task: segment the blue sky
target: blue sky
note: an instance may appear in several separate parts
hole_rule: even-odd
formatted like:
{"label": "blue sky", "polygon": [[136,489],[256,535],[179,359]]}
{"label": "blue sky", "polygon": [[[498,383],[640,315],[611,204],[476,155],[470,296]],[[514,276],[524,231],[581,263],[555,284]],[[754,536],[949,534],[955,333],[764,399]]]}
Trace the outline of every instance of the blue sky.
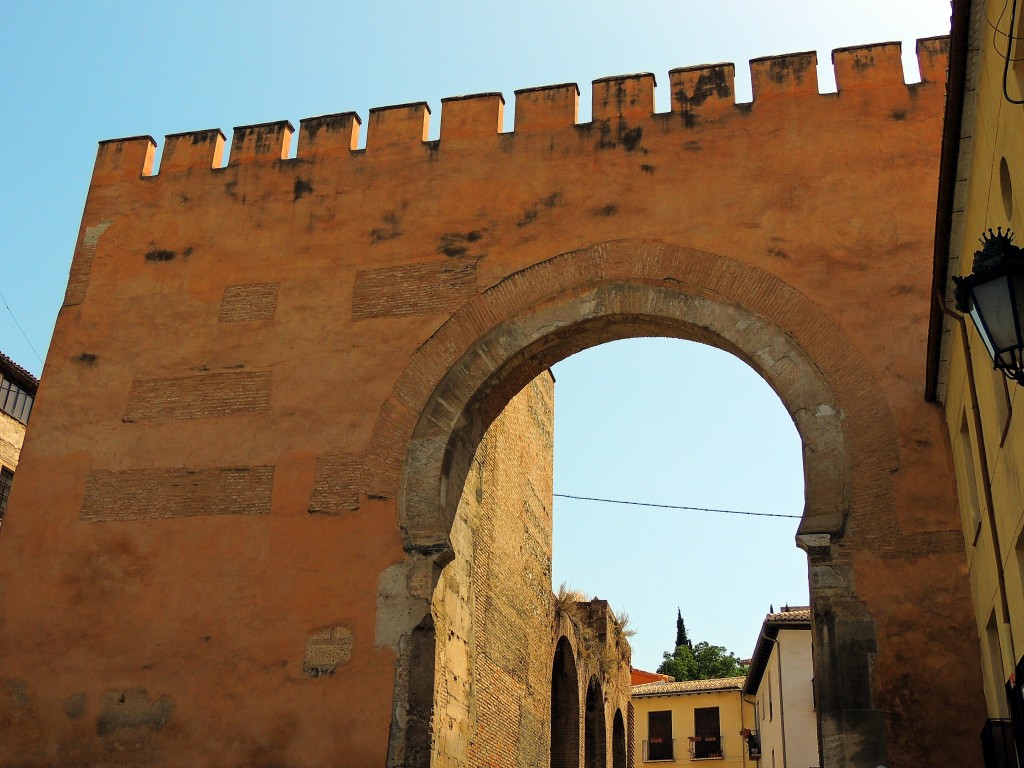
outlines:
{"label": "blue sky", "polygon": [[[426,100],[433,110],[432,134],[437,135],[442,97],[501,90],[507,100],[506,121],[510,128],[515,89],[571,81],[581,85],[581,121],[589,120],[588,82],[608,75],[650,71],[658,78],[657,110],[668,110],[667,71],[676,67],[723,61],[736,61],[739,99],[749,99],[748,58],[817,49],[821,90],[835,90],[828,56],[832,48],[892,40],[903,41],[909,80],[917,79],[913,40],[948,33],[949,0],[742,0],[611,3],[600,0],[477,2],[242,2],[61,2],[0,0],[0,106],[0,269],[0,289],[14,317],[0,305],[0,350],[38,374],[60,306],[98,140],[142,134],[155,136],[218,126],[230,136],[232,126],[353,110],[365,118],[370,107]],[[638,381],[624,382],[618,344],[591,352],[558,366],[556,492],[755,510],[775,507],[799,514],[792,481],[764,468],[792,453],[793,430],[766,404],[727,427],[725,414],[771,390],[729,356],[677,342],[656,354],[639,354],[645,368]],[[748,655],[767,604],[806,598],[803,557],[792,545],[793,522],[658,514],[650,523],[662,536],[629,542],[619,570],[585,574],[586,548],[574,555],[581,527],[606,533],[606,546],[621,546],[647,513],[558,503],[555,576],[587,592],[611,597],[634,617],[636,664],[652,667],[674,637],[675,607],[681,605],[694,634]],[[613,458],[590,455],[597,437],[572,438],[571,431],[605,423],[610,412],[627,420],[602,440],[616,443],[636,429],[643,437]],[[738,540],[767,540],[779,531],[779,559],[757,563],[733,549]],[[724,477],[708,472],[748,452],[748,442],[764,434],[746,469]],[[615,578],[632,584],[630,594],[658,595],[658,610],[649,612],[612,589]],[[707,446],[724,433],[732,447],[722,456]],[[667,566],[658,578],[640,570],[663,560]],[[714,551],[717,571],[693,558]],[[778,584],[767,576],[781,569],[796,576]],[[647,453],[667,459],[657,469]],[[638,386],[650,383],[657,390],[644,394]],[[620,394],[603,394],[616,384]]]}

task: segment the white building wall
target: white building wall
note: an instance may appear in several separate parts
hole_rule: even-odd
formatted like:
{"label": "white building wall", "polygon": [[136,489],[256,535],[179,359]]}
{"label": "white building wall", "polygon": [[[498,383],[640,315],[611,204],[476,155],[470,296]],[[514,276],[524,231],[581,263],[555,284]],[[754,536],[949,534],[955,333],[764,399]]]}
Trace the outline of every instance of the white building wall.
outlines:
{"label": "white building wall", "polygon": [[817,729],[813,693],[813,668],[810,630],[781,630],[778,635],[776,653],[781,649],[782,657],[782,697],[784,709],[787,768],[816,768],[819,764]]}
{"label": "white building wall", "polygon": [[755,695],[756,715],[756,727],[760,730],[761,746],[761,768],[818,768],[819,764],[816,717],[813,697],[811,635],[810,630],[780,628],[767,665]]}

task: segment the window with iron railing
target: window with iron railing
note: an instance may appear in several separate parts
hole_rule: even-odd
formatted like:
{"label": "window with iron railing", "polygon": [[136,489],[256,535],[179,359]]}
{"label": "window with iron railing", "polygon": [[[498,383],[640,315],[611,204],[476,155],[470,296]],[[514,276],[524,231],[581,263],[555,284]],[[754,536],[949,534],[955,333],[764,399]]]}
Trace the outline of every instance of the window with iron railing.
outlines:
{"label": "window with iron railing", "polygon": [[674,740],[672,736],[672,712],[668,709],[663,711],[653,711],[648,713],[648,738],[644,743],[643,760],[647,762],[666,760],[673,760],[675,755],[674,746]]}
{"label": "window with iron railing", "polygon": [[759,760],[761,756],[760,735],[760,730],[743,729],[741,732],[747,751],[749,760]]}
{"label": "window with iron railing", "polygon": [[694,709],[694,736],[690,737],[690,751],[693,760],[708,759],[721,759],[723,755],[722,741],[720,729],[720,716],[718,707],[706,707]]}
{"label": "window with iron railing", "polygon": [[642,742],[642,758],[643,762],[675,761],[674,739],[659,739],[647,739]]}

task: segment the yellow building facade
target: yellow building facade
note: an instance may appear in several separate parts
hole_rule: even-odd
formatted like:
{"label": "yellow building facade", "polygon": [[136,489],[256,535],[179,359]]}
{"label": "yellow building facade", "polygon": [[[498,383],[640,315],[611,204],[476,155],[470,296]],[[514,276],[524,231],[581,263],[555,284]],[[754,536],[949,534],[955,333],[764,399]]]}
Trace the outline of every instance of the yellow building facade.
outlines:
{"label": "yellow building facade", "polygon": [[948,99],[939,195],[934,281],[936,301],[932,314],[927,385],[927,398],[943,405],[961,514],[975,618],[981,650],[988,721],[976,725],[986,746],[986,765],[997,765],[995,751],[1011,749],[1010,706],[1006,686],[1024,656],[1024,391],[993,368],[992,359],[973,321],[956,310],[953,277],[971,274],[980,237],[990,229],[1024,233],[1024,3],[954,1]]}
{"label": "yellow building facade", "polygon": [[671,765],[686,765],[699,761],[714,761],[717,766],[756,766],[756,751],[749,746],[747,733],[756,729],[753,705],[743,699],[744,676],[724,679],[650,683],[634,686],[632,692],[633,719],[634,723],[633,764],[660,763]]}

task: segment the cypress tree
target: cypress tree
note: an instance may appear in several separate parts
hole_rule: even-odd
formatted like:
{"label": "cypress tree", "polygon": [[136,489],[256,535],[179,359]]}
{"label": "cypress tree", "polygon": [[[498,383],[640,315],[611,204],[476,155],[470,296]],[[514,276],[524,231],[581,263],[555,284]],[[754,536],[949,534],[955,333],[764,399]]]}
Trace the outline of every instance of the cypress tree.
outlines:
{"label": "cypress tree", "polygon": [[676,627],[677,629],[675,646],[677,647],[684,646],[692,649],[692,644],[687,635],[685,623],[681,614],[681,609],[677,608],[677,618]]}

